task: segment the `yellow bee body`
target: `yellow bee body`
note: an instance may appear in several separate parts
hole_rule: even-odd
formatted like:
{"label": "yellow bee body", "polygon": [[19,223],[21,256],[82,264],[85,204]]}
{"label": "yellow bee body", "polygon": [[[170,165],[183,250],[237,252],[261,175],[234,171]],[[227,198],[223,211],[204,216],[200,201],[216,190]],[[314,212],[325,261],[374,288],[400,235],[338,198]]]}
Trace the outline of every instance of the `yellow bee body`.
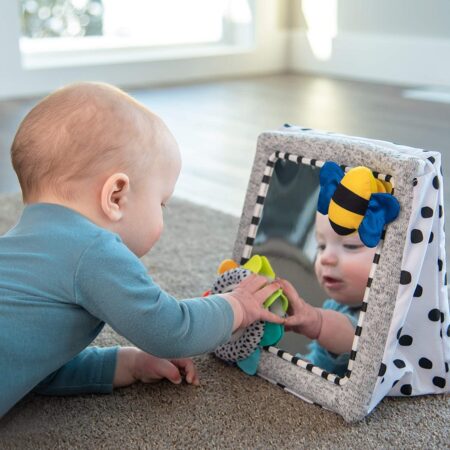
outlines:
{"label": "yellow bee body", "polygon": [[371,170],[366,167],[360,166],[350,170],[342,179],[330,201],[328,212],[330,223],[337,233],[341,235],[347,235],[356,231],[364,218],[368,205],[370,199],[373,193],[392,193],[392,188],[389,182],[383,182],[375,178]]}

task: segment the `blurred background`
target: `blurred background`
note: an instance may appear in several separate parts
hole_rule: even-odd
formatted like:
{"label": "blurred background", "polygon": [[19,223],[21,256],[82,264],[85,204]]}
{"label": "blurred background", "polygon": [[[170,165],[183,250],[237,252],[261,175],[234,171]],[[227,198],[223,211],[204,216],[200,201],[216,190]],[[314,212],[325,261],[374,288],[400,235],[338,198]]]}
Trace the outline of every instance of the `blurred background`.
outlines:
{"label": "blurred background", "polygon": [[445,172],[450,163],[450,3],[446,0],[364,0],[163,0],[11,0],[0,5],[0,192],[18,192],[18,185],[9,161],[9,148],[17,126],[28,110],[45,94],[67,83],[83,80],[106,81],[120,86],[162,117],[173,131],[180,145],[184,164],[175,195],[239,216],[241,211],[258,135],[262,131],[277,128],[286,122],[319,129],[386,140],[442,152]]}

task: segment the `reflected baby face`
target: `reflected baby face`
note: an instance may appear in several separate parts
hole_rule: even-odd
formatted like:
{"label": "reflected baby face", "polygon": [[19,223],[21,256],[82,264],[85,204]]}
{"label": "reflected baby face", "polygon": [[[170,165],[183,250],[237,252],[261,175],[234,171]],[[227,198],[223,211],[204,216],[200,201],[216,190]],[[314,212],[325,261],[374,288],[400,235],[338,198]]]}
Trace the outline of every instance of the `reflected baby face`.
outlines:
{"label": "reflected baby face", "polygon": [[376,248],[368,248],[361,241],[357,233],[347,236],[339,236],[332,228],[327,217],[317,212],[316,219],[316,237],[318,248],[315,264],[315,273],[320,284],[327,294],[338,302],[352,306],[358,306],[362,303],[367,282]]}

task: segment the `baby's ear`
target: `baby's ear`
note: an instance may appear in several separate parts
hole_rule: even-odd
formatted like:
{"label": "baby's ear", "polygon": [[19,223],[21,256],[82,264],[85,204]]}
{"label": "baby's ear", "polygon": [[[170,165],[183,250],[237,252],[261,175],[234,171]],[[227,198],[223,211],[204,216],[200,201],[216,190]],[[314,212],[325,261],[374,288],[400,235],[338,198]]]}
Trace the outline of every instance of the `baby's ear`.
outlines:
{"label": "baby's ear", "polygon": [[104,213],[110,220],[116,222],[122,219],[124,211],[123,212],[123,207],[128,194],[130,185],[129,178],[125,173],[115,173],[106,180],[102,188],[101,195],[101,206]]}

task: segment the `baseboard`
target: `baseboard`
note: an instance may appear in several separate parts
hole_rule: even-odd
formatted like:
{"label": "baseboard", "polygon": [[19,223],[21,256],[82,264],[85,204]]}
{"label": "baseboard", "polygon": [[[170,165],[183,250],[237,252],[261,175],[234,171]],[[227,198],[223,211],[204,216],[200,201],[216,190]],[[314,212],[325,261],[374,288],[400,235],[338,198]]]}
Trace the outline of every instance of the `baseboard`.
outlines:
{"label": "baseboard", "polygon": [[286,72],[289,35],[285,30],[271,34],[271,39],[264,37],[252,47],[237,51],[203,54],[199,51],[195,54],[169,58],[160,56],[152,59],[136,61],[131,61],[121,64],[100,62],[74,66],[66,65],[61,67],[28,69],[20,67],[15,70],[0,74],[0,100],[4,99],[33,96],[45,94],[65,84],[81,80],[100,80],[128,88],[144,86],[159,86],[223,78],[278,73]]}
{"label": "baseboard", "polygon": [[340,33],[333,39],[331,57],[326,60],[320,60],[315,57],[305,31],[294,31],[291,36],[289,59],[289,68],[295,72],[305,72],[345,77],[355,79],[401,85],[413,85],[450,86],[450,39],[433,39],[417,36],[387,35],[356,33]]}

